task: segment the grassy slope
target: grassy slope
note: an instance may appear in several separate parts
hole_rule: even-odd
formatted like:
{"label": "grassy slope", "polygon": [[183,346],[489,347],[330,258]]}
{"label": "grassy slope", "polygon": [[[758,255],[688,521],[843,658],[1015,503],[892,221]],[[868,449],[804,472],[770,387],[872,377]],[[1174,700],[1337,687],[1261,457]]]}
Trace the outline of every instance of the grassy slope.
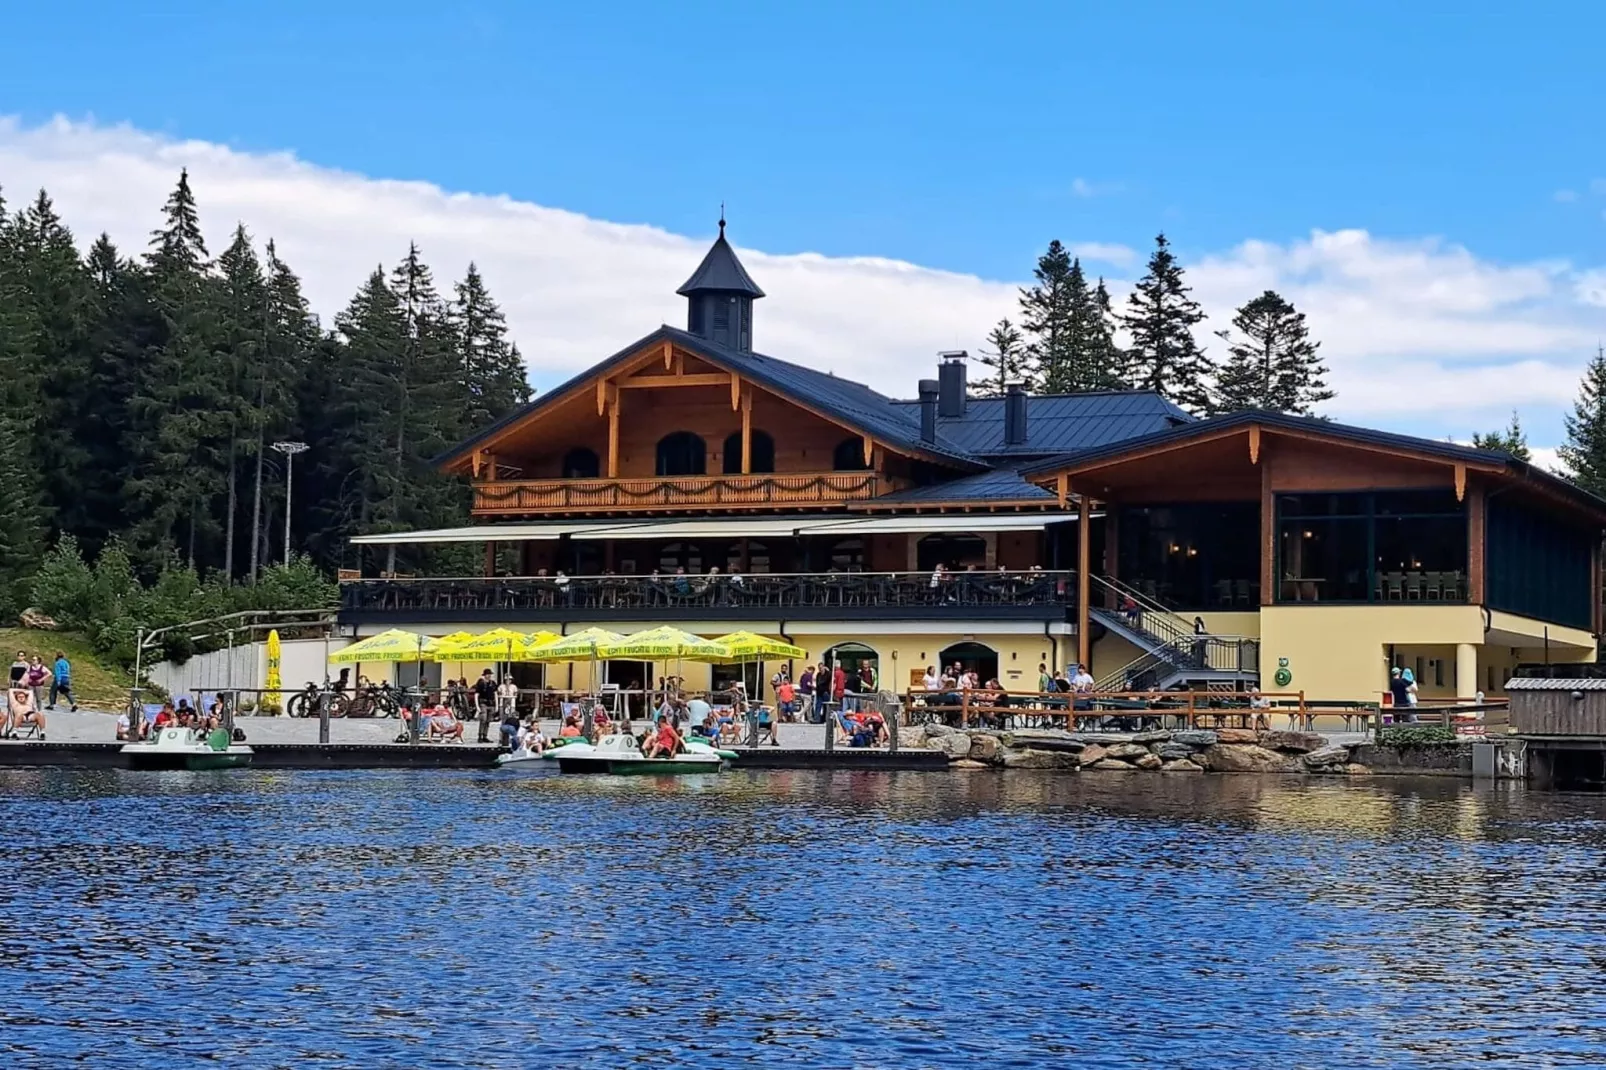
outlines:
{"label": "grassy slope", "polygon": [[37,652],[48,665],[53,665],[56,651],[64,651],[72,665],[72,680],[77,701],[87,708],[108,710],[120,708],[127,700],[128,677],[126,673],[101,665],[86,639],[78,633],[63,631],[50,632],[12,627],[0,629],[0,661],[9,666],[18,650],[25,650],[31,656]]}

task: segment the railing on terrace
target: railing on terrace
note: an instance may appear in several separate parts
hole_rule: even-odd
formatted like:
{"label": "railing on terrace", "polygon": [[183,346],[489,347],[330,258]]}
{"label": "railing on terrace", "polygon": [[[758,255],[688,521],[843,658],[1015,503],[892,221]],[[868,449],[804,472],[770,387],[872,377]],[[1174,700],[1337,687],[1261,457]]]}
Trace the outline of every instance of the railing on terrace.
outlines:
{"label": "railing on terrace", "polygon": [[1259,640],[1247,637],[1227,637],[1204,635],[1188,635],[1169,642],[1153,651],[1145,653],[1098,682],[1100,688],[1111,689],[1119,688],[1142,689],[1163,684],[1166,677],[1199,672],[1233,673],[1247,676],[1259,673]]}
{"label": "railing on terrace", "polygon": [[[1281,714],[1308,725],[1316,714],[1329,712],[1307,703],[1303,692],[1214,692],[1134,690],[1094,691],[1082,693],[1046,692],[1018,692],[973,689],[935,692],[912,690],[905,695],[904,707],[909,724],[939,721],[965,727],[1023,728],[1056,727],[1087,731],[1125,731],[1154,728],[1198,728],[1237,727],[1271,729],[1273,716]],[[1370,717],[1369,706],[1348,715]]]}
{"label": "railing on terrace", "polygon": [[933,586],[931,572],[846,572],[724,575],[596,576],[354,580],[341,583],[341,605],[343,611],[474,610],[627,610],[665,608],[771,607],[779,610],[804,607],[926,607],[936,610],[997,606],[1065,606],[1075,603],[1074,573],[1063,571],[960,572]]}
{"label": "railing on terrace", "polygon": [[486,482],[474,484],[473,513],[480,515],[581,512],[720,507],[725,509],[826,506],[874,498],[880,491],[879,477],[873,472],[813,472],[805,473],[578,479],[546,479]]}

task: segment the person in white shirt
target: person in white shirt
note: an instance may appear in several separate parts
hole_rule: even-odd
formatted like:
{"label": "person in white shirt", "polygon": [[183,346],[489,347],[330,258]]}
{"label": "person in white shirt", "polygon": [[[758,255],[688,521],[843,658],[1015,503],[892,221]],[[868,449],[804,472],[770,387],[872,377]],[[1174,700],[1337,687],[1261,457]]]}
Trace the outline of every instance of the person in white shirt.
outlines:
{"label": "person in white shirt", "polygon": [[924,689],[928,692],[937,692],[943,690],[943,680],[940,674],[938,674],[934,666],[928,666],[923,679],[923,683]]}

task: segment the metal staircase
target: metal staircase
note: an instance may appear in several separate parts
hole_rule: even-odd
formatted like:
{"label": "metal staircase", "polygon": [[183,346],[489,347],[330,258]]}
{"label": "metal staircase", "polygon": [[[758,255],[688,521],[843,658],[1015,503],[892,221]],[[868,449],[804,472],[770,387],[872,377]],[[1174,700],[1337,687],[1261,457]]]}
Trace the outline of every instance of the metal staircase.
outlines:
{"label": "metal staircase", "polygon": [[1108,578],[1095,576],[1089,581],[1114,594],[1118,605],[1129,599],[1137,607],[1130,611],[1090,606],[1089,617],[1142,650],[1143,654],[1095,682],[1099,690],[1164,690],[1183,683],[1211,690],[1239,690],[1259,680],[1259,640],[1254,638],[1195,633],[1192,623],[1134,589]]}

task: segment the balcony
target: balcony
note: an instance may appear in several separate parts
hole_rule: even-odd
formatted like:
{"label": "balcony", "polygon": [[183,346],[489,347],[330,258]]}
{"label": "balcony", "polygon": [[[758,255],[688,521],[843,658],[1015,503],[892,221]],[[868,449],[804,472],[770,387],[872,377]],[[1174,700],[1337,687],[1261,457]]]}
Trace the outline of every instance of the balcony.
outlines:
{"label": "balcony", "polygon": [[572,576],[565,581],[531,577],[362,580],[342,582],[340,620],[345,624],[574,623],[626,621],[925,620],[1017,620],[1066,621],[1076,590],[1073,572],[961,572],[933,588],[930,573],[827,573],[743,575],[739,581],[723,576]]}
{"label": "balcony", "polygon": [[873,472],[833,472],[628,478],[507,480],[474,484],[473,514],[477,516],[498,516],[607,513],[633,511],[723,510],[828,507],[871,499],[878,494],[878,475]]}

